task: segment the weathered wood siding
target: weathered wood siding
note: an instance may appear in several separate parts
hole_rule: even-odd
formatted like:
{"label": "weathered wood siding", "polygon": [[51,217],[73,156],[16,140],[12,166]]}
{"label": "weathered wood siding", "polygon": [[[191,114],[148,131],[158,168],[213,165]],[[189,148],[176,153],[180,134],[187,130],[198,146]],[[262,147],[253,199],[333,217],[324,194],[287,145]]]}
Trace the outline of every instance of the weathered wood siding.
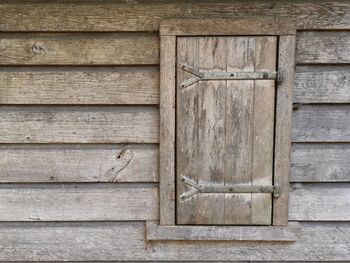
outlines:
{"label": "weathered wood siding", "polygon": [[[50,3],[18,0],[0,2],[0,261],[250,261],[350,261],[350,7],[349,2],[307,2],[289,3],[229,1],[154,1],[150,4],[143,1],[100,1],[79,3],[75,0]],[[301,239],[293,243],[250,242],[145,242],[145,220],[159,220],[158,168],[159,164],[159,43],[158,32],[159,20],[167,18],[225,18],[243,17],[251,15],[283,15],[296,18],[298,24],[292,138],[292,153],[289,221],[300,221],[302,229]]]}

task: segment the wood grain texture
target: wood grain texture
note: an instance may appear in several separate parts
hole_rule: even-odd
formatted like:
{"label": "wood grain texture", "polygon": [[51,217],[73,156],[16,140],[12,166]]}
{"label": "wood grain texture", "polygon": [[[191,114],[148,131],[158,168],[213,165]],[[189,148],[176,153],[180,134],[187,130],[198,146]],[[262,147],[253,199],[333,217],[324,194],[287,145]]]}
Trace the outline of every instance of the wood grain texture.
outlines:
{"label": "wood grain texture", "polygon": [[159,140],[160,164],[159,168],[160,176],[160,223],[163,225],[175,225],[175,124],[175,66],[176,62],[175,58],[176,50],[176,37],[164,36],[161,39],[161,47],[160,82],[160,136]]}
{"label": "wood grain texture", "polygon": [[23,35],[19,34],[7,35],[1,36],[0,43],[0,65],[140,65],[151,65],[159,63],[159,42],[158,37],[152,34],[115,34],[109,35],[87,34],[52,34],[48,35],[36,34]]}
{"label": "wood grain texture", "polygon": [[[41,106],[37,107],[27,106],[1,106],[0,111],[0,142],[5,143],[134,143],[159,143],[159,110],[155,107],[99,107],[95,106],[85,107],[65,107],[59,106],[51,107]],[[292,138],[294,142],[348,142],[350,138],[348,133],[350,125],[348,116],[350,109],[347,105],[297,105],[293,113]]]}
{"label": "wood grain texture", "polygon": [[[253,156],[252,179],[252,185],[273,185],[273,165],[274,159],[273,155],[274,147],[274,129],[275,107],[275,98],[276,82],[272,80],[268,81],[255,81],[254,96],[254,112],[253,125],[254,129],[253,144]],[[255,65],[255,71],[272,71],[276,69],[277,55],[277,37],[262,37],[256,38],[255,51],[256,60]],[[252,194],[252,211],[251,220],[252,224],[271,224],[272,204],[273,201],[271,195],[261,194]],[[290,21],[284,21],[291,23],[291,28],[295,25]]]}
{"label": "wood grain texture", "polygon": [[350,112],[350,105],[346,104],[340,105],[325,104],[323,105],[296,105],[293,114],[292,142],[350,142],[350,120],[349,116]]}
{"label": "wood grain texture", "polygon": [[0,146],[0,182],[5,183],[23,182],[27,183],[44,182],[151,182],[158,182],[158,169],[159,157],[157,145],[124,145],[44,145],[36,146],[30,145],[10,146],[4,145]]}
{"label": "wood grain texture", "polygon": [[[0,41],[0,65],[154,65],[159,64],[159,40],[157,36],[153,34],[110,34],[106,35],[96,34],[31,34],[27,35],[19,34],[11,35],[5,34]],[[350,40],[350,33],[346,31],[311,32],[299,32],[298,37],[296,55],[296,62],[300,64],[329,63],[335,63],[342,64],[350,62],[350,49],[343,48],[349,46]]]}
{"label": "wood grain texture", "polygon": [[118,220],[159,220],[158,201],[158,190],[157,185],[151,184],[96,184],[92,185],[82,184],[68,184],[41,185],[2,185],[0,191],[0,205],[2,212],[0,216],[0,221],[95,221]]}
{"label": "wood grain texture", "polygon": [[[30,145],[16,146],[10,146],[2,145],[0,149],[0,166],[1,170],[0,181],[9,183],[30,182],[107,182],[113,179],[118,182],[158,182],[158,155],[157,145],[96,145],[88,146],[74,145],[34,146]],[[291,161],[291,182],[350,182],[349,170],[350,146],[346,144],[299,144],[294,142]]]}
{"label": "wood grain texture", "polygon": [[311,143],[304,144],[294,143],[292,146],[291,181],[292,182],[350,182],[350,144],[334,143],[328,144],[330,143],[315,144]]}
{"label": "wood grain texture", "polygon": [[287,225],[288,221],[289,197],[289,185],[290,165],[291,134],[292,126],[292,106],[293,90],[294,72],[295,36],[281,36],[279,39],[279,52],[278,71],[283,74],[283,82],[277,84],[276,108],[275,127],[274,150],[274,185],[279,185],[281,188],[281,195],[273,201],[273,217],[272,221],[273,225]]}
{"label": "wood grain texture", "polygon": [[158,109],[154,107],[51,107],[39,106],[41,107],[23,106],[2,106],[0,109],[0,142],[3,143],[134,143],[156,143],[159,139]]}
{"label": "wood grain texture", "polygon": [[[159,71],[147,70],[144,71],[133,68],[124,70],[120,70],[116,69],[99,71],[95,70],[80,69],[72,71],[62,70],[58,69],[54,72],[46,70],[41,71],[24,69],[19,72],[13,70],[0,72],[0,102],[3,104],[159,104]],[[329,66],[322,67],[302,66],[297,66],[294,81],[294,93],[293,102],[298,103],[348,103],[350,100],[349,90],[350,69],[346,66],[341,67]]]}
{"label": "wood grain texture", "polygon": [[296,25],[295,21],[286,19],[285,18],[281,19],[276,17],[272,17],[256,18],[258,17],[252,19],[248,18],[226,19],[180,19],[164,20],[160,22],[160,35],[192,36],[205,35],[254,35],[296,35]]}
{"label": "wood grain texture", "polygon": [[183,1],[179,4],[169,1],[161,1],[152,5],[145,1],[132,2],[132,4],[119,1],[118,3],[91,3],[83,4],[71,3],[67,5],[63,3],[50,3],[50,5],[37,3],[33,6],[29,4],[1,4],[0,9],[2,15],[0,19],[0,31],[36,31],[46,32],[51,31],[102,31],[157,31],[159,27],[159,20],[166,19],[193,18],[197,19],[208,18],[235,18],[251,16],[265,16],[270,17],[281,16],[291,18],[296,18],[298,29],[349,29],[350,13],[350,5],[346,2],[338,2],[332,1],[295,3],[291,1],[278,3],[271,1],[258,2],[228,1],[217,1],[214,6],[211,1]]}
{"label": "wood grain texture", "polygon": [[[159,72],[152,70],[143,70],[132,68],[124,70],[113,69],[100,71],[94,70],[80,69],[72,71],[62,70],[58,69],[54,72],[46,70],[40,71],[23,69],[20,73],[13,70],[0,72],[0,102],[3,104],[159,104]],[[346,66],[339,67],[333,66],[311,67],[313,66],[297,66],[295,74],[293,103],[346,103],[350,102],[350,96],[348,91],[350,86],[350,68]]]}
{"label": "wood grain texture", "polygon": [[350,67],[346,66],[341,67],[333,66],[324,66],[318,67],[307,66],[305,67],[297,67],[296,70],[294,84],[294,92],[293,103],[350,103]]}
{"label": "wood grain texture", "polygon": [[271,226],[190,226],[192,225],[162,226],[154,221],[146,221],[146,236],[147,240],[181,240],[186,241],[190,240],[197,241],[224,241],[222,240],[231,241],[297,241],[300,237],[300,228],[299,223],[291,222],[287,227]]}
{"label": "wood grain texture", "polygon": [[[178,68],[177,105],[177,187],[178,199],[181,199],[181,195],[192,190],[191,187],[184,187],[181,175],[185,176],[200,184],[219,184],[272,185],[273,128],[274,112],[274,81],[220,81],[201,81],[186,88],[181,88],[182,81],[187,80],[193,76]],[[275,70],[276,54],[276,37],[209,37],[178,37],[178,65],[186,64],[201,72],[218,72]],[[178,202],[177,217],[177,223],[184,224],[271,224],[271,194],[250,194],[198,193],[197,197]]]}
{"label": "wood grain texture", "polygon": [[348,48],[350,45],[350,32],[346,31],[341,32],[337,31],[332,31],[330,32],[300,32],[298,36],[296,58],[296,62],[299,64],[316,63],[324,63],[343,64],[350,63],[350,48]]}
{"label": "wood grain texture", "polygon": [[0,234],[3,248],[0,252],[0,261],[91,261],[125,261],[129,262],[136,261],[181,261],[185,262],[192,261],[201,262],[216,261],[227,262],[252,260],[261,261],[329,261],[345,261],[350,260],[349,242],[350,228],[348,223],[335,223],[331,224],[319,223],[301,223],[301,236],[298,241],[289,243],[253,242],[166,242],[158,242],[146,243],[145,236],[145,222],[111,222],[109,223],[5,223],[0,224]]}
{"label": "wood grain texture", "polygon": [[154,70],[131,69],[122,70],[116,69],[97,71],[92,71],[87,69],[69,70],[51,69],[51,71],[30,70],[18,72],[14,70],[0,73],[0,103],[3,104],[159,104],[159,73]]}
{"label": "wood grain texture", "polygon": [[289,219],[292,220],[319,221],[350,221],[350,183],[338,184],[333,183],[327,184],[301,184],[295,183],[291,185]]}
{"label": "wood grain texture", "polygon": [[[125,183],[121,184],[5,184],[0,186],[0,206],[2,210],[0,221],[95,221],[118,220],[159,220],[159,206],[158,185],[153,183],[145,184],[132,184]],[[349,183],[339,183],[305,184],[292,183],[290,191],[289,219],[301,221],[350,221],[349,202]]]}
{"label": "wood grain texture", "polygon": [[[190,64],[193,68],[197,69],[199,64],[198,55],[198,38],[189,37],[191,38],[178,38],[177,43],[177,59],[178,63],[184,61]],[[198,195],[196,195],[186,201],[186,205],[181,205],[179,197],[176,200],[176,208],[177,214],[182,216],[177,218],[176,224],[180,224],[184,223],[193,224],[197,221],[197,213],[196,208],[198,200]],[[178,171],[178,164],[181,164],[187,157],[181,152],[186,152],[190,149],[191,145],[190,143],[181,148],[177,146],[176,149],[176,168]],[[181,122],[177,126],[177,128],[181,126],[184,127],[192,125],[196,118],[193,113],[196,109],[193,104],[189,104],[194,109],[188,111],[187,114],[188,118],[183,118]],[[187,188],[180,179],[180,173],[175,177],[176,182],[177,198],[180,193],[185,192]],[[176,94],[181,81],[186,77],[188,77],[188,73],[182,70],[177,67],[176,74],[177,78],[176,89]],[[185,105],[193,99],[193,93],[189,92],[187,95],[182,97]],[[177,141],[177,145],[183,141],[181,130],[176,130]],[[198,173],[193,172],[192,175],[192,180],[198,181]],[[200,83],[194,83],[192,87],[196,89]],[[178,102],[176,107],[176,111],[181,110]],[[194,129],[188,129],[189,133],[194,133]],[[176,95],[178,101],[180,96]],[[182,167],[184,170],[189,167]],[[198,218],[200,218],[199,214]]]}

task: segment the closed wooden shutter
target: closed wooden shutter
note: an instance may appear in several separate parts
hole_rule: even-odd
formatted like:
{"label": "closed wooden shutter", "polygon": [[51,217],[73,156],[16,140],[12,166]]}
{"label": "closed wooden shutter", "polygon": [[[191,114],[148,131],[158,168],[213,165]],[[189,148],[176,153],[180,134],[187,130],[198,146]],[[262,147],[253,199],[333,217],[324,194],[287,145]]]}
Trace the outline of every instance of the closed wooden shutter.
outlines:
{"label": "closed wooden shutter", "polygon": [[[200,36],[198,37],[177,37],[176,64],[177,62],[176,113],[176,224],[270,225],[272,220],[272,194],[268,192],[246,192],[234,191],[235,187],[256,186],[272,187],[273,182],[274,123],[275,99],[275,79],[236,79],[232,80],[222,79],[205,79],[206,74],[233,72],[276,72],[277,50],[277,36],[215,36],[211,37]],[[220,191],[225,186],[230,192]],[[207,191],[200,191],[204,185]]]}

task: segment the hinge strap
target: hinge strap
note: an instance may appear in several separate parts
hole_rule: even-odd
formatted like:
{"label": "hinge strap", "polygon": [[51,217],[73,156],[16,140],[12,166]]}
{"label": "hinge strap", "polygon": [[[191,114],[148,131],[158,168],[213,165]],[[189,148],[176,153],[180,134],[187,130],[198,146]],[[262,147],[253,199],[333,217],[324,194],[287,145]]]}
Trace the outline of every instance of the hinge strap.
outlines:
{"label": "hinge strap", "polygon": [[180,200],[185,200],[199,193],[273,193],[275,198],[278,198],[281,192],[281,189],[279,185],[274,186],[270,186],[248,185],[241,185],[237,184],[231,185],[206,184],[199,184],[194,181],[186,176],[182,176],[181,181],[193,189],[180,195]]}
{"label": "hinge strap", "polygon": [[272,71],[250,72],[246,71],[236,72],[200,72],[189,66],[185,64],[179,64],[179,68],[195,76],[195,77],[185,80],[180,84],[181,88],[184,89],[199,81],[208,80],[267,80],[271,79],[281,81],[281,75],[279,75],[277,71]]}

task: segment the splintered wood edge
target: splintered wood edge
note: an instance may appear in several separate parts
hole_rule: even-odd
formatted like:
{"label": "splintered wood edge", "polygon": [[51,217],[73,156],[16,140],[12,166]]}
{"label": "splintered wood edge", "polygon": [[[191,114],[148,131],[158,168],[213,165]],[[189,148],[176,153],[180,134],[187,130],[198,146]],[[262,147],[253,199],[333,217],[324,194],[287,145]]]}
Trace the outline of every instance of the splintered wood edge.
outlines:
{"label": "splintered wood edge", "polygon": [[250,18],[222,19],[169,19],[160,21],[160,30],[159,28],[160,35],[166,36],[167,35],[179,36],[214,35],[296,35],[296,22],[294,19],[290,19],[271,17],[252,17]]}
{"label": "splintered wood edge", "polygon": [[297,241],[301,235],[301,229],[298,222],[289,222],[288,226],[199,226],[187,225],[165,226],[159,225],[158,221],[146,221],[146,239],[149,241],[163,240],[172,241],[189,241],[187,240],[196,241],[273,241],[290,242]]}

